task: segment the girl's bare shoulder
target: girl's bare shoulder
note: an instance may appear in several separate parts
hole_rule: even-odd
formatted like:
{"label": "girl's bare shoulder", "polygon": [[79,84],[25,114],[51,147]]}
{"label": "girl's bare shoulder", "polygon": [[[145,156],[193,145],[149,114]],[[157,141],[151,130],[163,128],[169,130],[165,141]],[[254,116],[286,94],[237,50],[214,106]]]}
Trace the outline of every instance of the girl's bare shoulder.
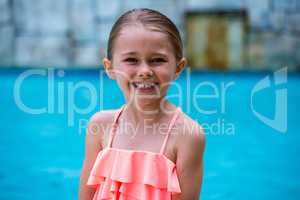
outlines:
{"label": "girl's bare shoulder", "polygon": [[109,110],[105,110],[99,111],[92,115],[92,116],[89,120],[89,121],[87,129],[87,137],[89,137],[93,139],[96,143],[99,143],[100,142],[103,147],[106,146],[109,133],[113,123],[114,117],[117,111],[117,109],[111,109]]}
{"label": "girl's bare shoulder", "polygon": [[89,121],[89,123],[95,123],[108,124],[113,122],[114,116],[117,110],[118,109],[108,109],[110,110],[105,110],[99,111],[92,115],[92,116]]}
{"label": "girl's bare shoulder", "polygon": [[200,123],[196,120],[192,118],[188,115],[186,113],[182,112],[182,113],[179,117],[176,124],[174,125],[176,126],[177,140],[178,141],[176,147],[177,145],[178,150],[181,149],[188,149],[187,146],[192,147],[203,146],[205,142],[205,135],[204,130]]}

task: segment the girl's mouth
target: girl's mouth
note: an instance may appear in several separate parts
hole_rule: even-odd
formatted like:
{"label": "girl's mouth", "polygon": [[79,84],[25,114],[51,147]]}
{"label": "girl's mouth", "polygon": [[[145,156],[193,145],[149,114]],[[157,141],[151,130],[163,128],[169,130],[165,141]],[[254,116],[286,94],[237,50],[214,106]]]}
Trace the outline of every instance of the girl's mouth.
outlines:
{"label": "girl's mouth", "polygon": [[152,94],[157,92],[158,90],[158,85],[160,85],[156,82],[132,82],[132,87],[133,85],[134,89],[138,91],[138,93],[148,94]]}

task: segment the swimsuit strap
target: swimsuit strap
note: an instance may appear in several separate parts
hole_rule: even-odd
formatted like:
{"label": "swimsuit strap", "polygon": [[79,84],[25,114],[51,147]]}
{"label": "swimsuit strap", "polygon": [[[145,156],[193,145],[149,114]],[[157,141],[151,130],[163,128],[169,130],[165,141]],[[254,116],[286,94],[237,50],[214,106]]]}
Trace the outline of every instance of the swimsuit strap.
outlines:
{"label": "swimsuit strap", "polygon": [[111,130],[109,136],[109,140],[108,147],[111,147],[114,136],[115,135],[118,124],[118,120],[121,114],[124,109],[126,104],[124,104],[116,113],[114,117],[114,119]]}
{"label": "swimsuit strap", "polygon": [[[120,116],[126,105],[125,103],[116,113],[114,117],[113,125],[112,126],[109,136],[109,141],[108,146],[111,147],[113,139],[115,135],[118,125],[118,120]],[[163,154],[167,141],[173,126],[174,126],[176,120],[181,110],[178,106],[173,117],[172,118],[167,131],[163,144],[160,151],[160,154]]]}
{"label": "swimsuit strap", "polygon": [[177,108],[173,117],[172,118],[167,131],[163,144],[160,151],[160,154],[163,154],[167,141],[173,126],[174,126],[176,120],[181,110],[180,107],[177,107]]}

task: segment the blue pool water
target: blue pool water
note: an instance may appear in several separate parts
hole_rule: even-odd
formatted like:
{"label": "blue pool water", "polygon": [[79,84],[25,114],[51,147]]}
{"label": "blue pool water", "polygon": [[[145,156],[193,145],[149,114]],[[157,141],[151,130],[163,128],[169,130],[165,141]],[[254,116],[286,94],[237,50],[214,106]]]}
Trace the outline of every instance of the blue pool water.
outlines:
{"label": "blue pool water", "polygon": [[[176,82],[180,87],[180,91],[176,84],[169,89],[169,99],[178,105],[182,105],[182,110],[206,127],[206,148],[204,160],[205,168],[201,199],[206,200],[246,200],[285,199],[296,200],[300,199],[300,162],[299,158],[300,148],[299,120],[300,84],[300,74],[289,74],[287,83],[278,87],[274,84],[255,95],[252,102],[257,112],[270,118],[275,115],[275,89],[287,89],[288,93],[287,112],[287,133],[282,133],[268,126],[257,118],[251,108],[251,92],[258,81],[269,75],[272,81],[272,73],[205,73],[201,72],[193,73],[190,78],[186,70]],[[0,74],[0,123],[1,127],[0,144],[0,200],[54,199],[58,200],[77,199],[79,175],[84,153],[84,134],[86,122],[92,114],[101,109],[117,108],[123,104],[124,100],[116,83],[106,77],[102,77],[100,70],[57,70],[53,71],[21,69],[1,69]],[[200,94],[215,94],[213,98],[191,98]],[[54,74],[52,85],[48,85],[48,77],[42,74]],[[27,107],[34,109],[38,113],[32,114],[23,110]],[[222,85],[228,86],[227,91],[222,96]],[[49,91],[54,93],[54,99],[48,99]],[[90,110],[84,111],[90,104]],[[91,91],[97,92],[91,96]],[[284,103],[278,107],[285,107]],[[208,114],[203,111],[212,112]]]}

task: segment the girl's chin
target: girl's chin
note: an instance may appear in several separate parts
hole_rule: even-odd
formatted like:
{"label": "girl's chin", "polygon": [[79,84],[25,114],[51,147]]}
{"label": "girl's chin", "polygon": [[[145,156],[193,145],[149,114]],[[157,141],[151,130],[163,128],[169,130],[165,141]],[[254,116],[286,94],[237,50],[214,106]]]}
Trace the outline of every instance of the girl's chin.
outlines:
{"label": "girl's chin", "polygon": [[134,95],[133,98],[137,101],[141,101],[141,100],[145,101],[152,100],[156,100],[160,98],[160,95],[158,94],[143,94],[140,93],[136,94],[132,94]]}
{"label": "girl's chin", "polygon": [[129,96],[129,100],[132,101],[141,103],[145,102],[156,101],[160,99],[162,97],[158,94],[153,93],[155,94],[136,93],[131,93],[127,96]]}

